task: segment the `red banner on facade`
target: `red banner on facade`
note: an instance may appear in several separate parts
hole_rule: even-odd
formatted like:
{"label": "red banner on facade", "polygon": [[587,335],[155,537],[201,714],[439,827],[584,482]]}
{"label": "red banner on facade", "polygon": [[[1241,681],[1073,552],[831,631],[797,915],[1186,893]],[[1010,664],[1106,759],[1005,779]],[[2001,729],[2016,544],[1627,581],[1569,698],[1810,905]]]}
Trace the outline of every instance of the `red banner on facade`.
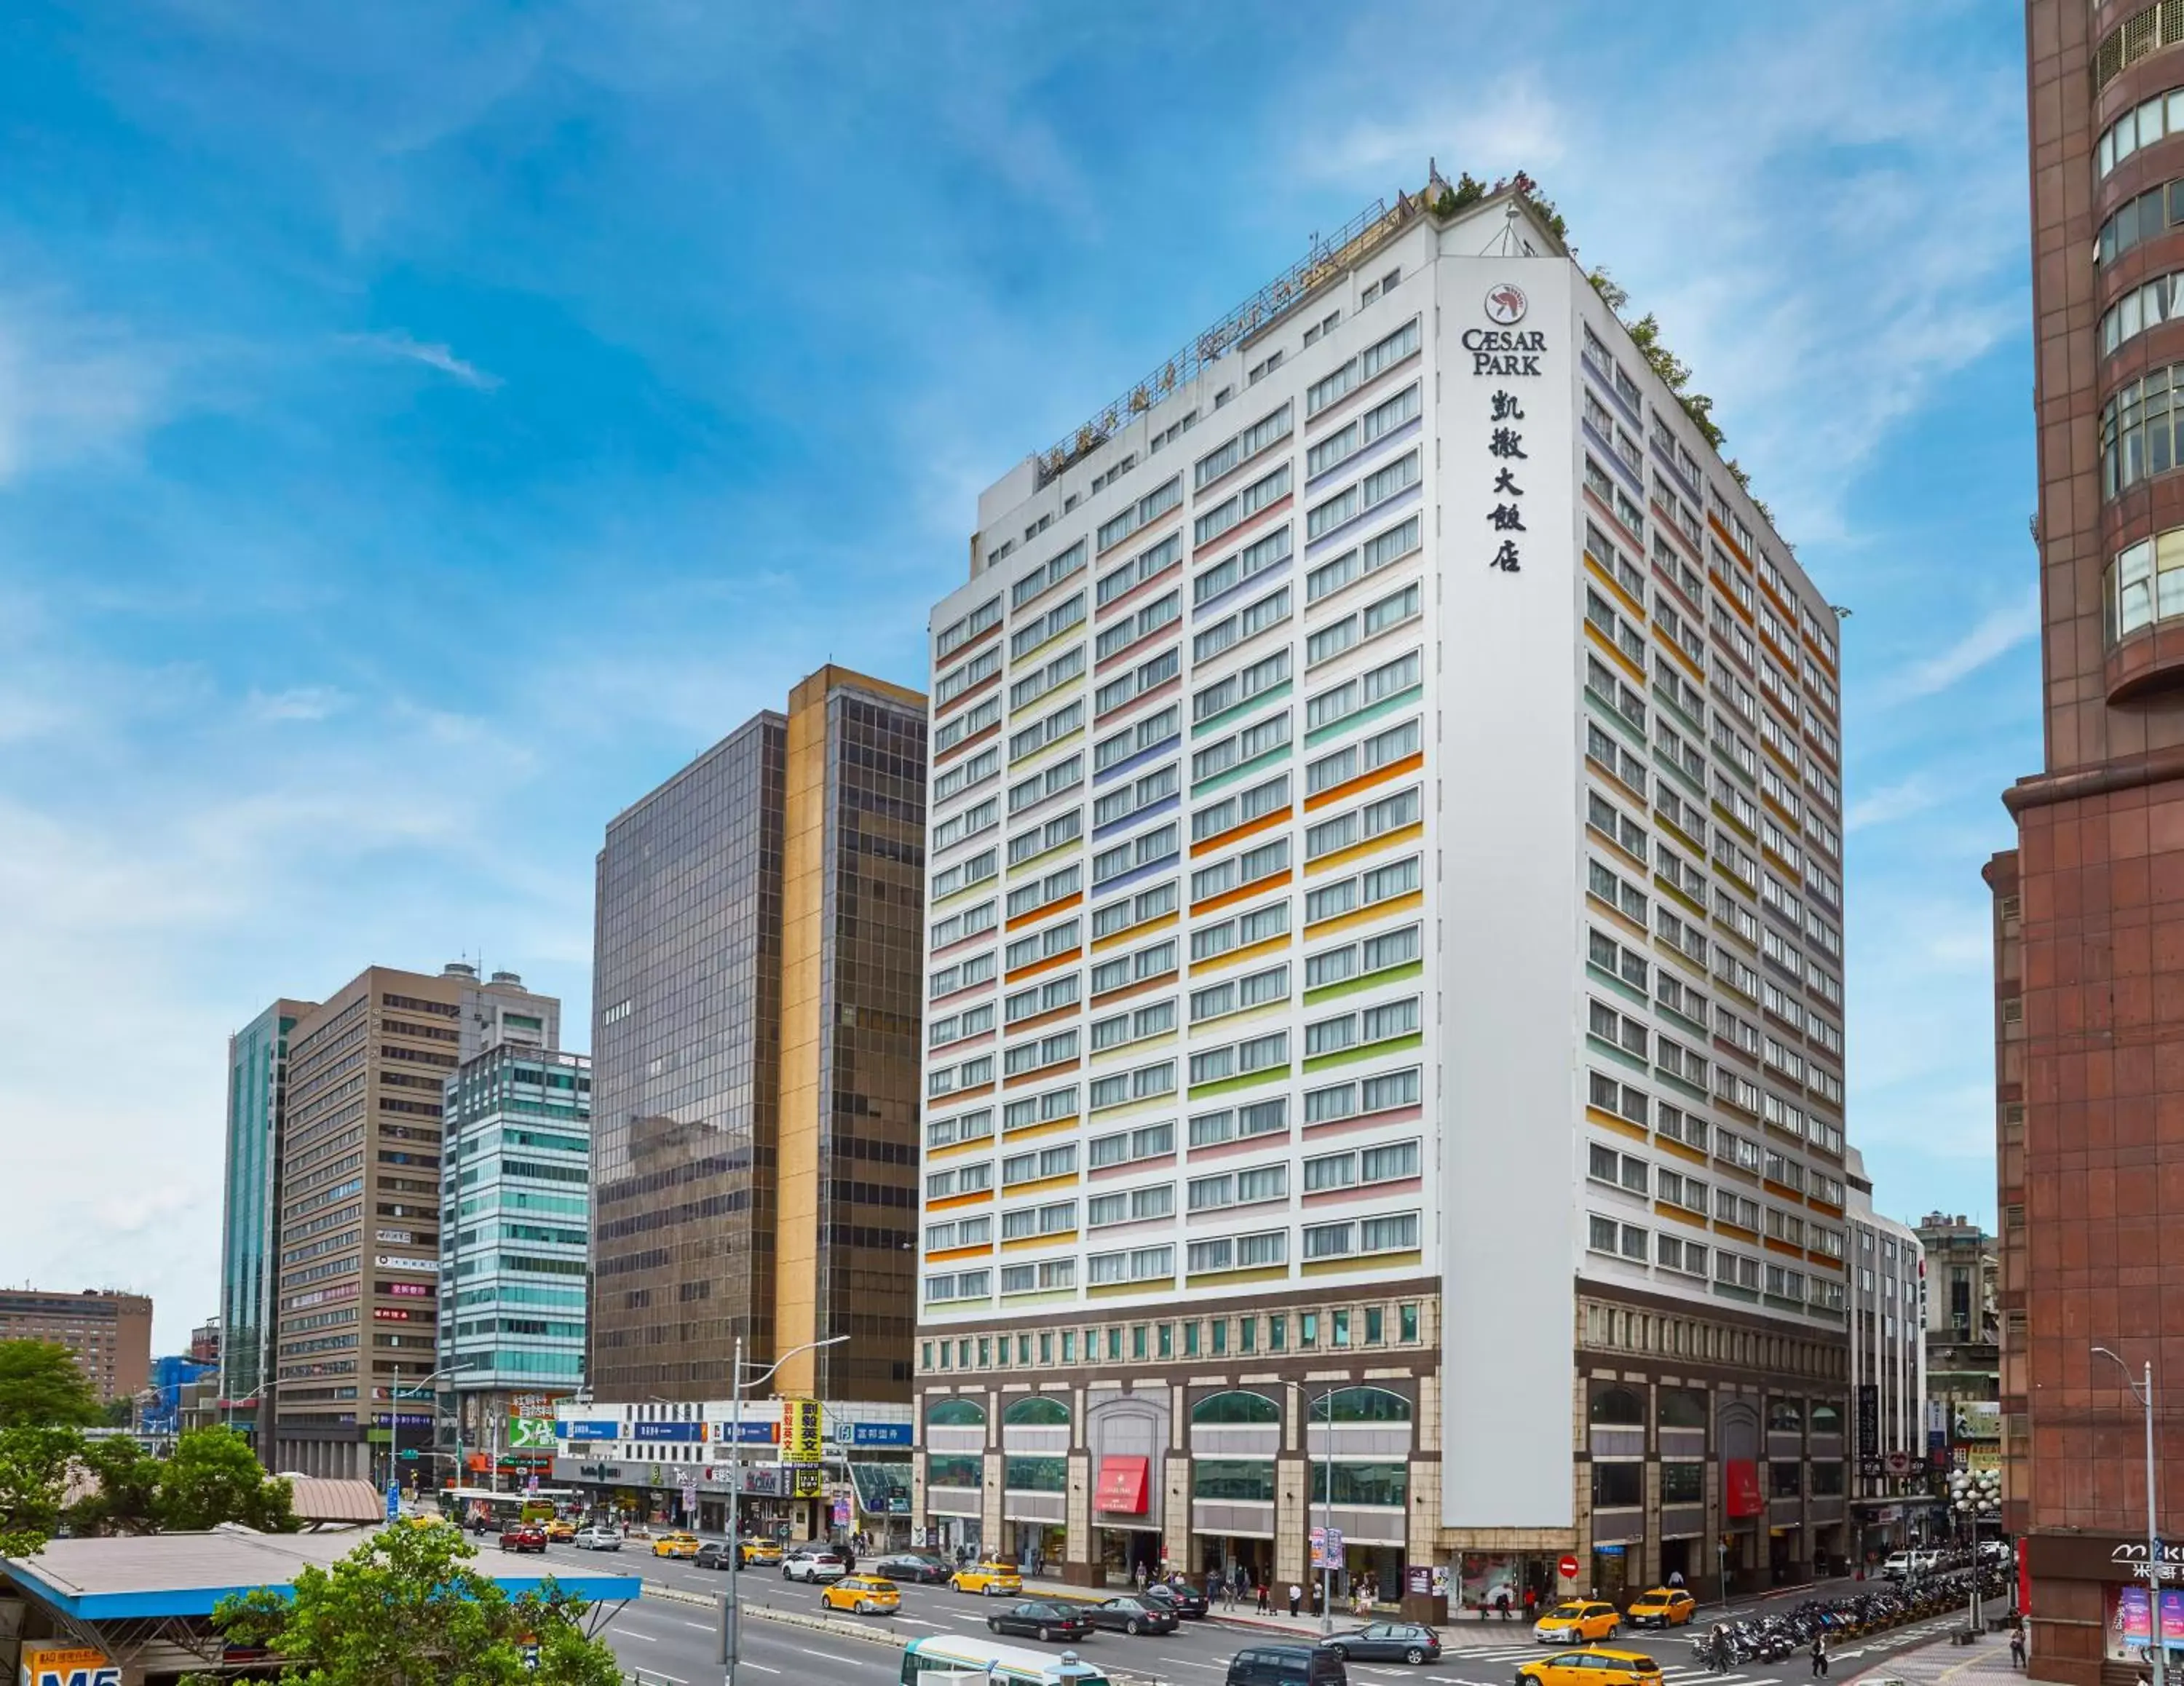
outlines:
{"label": "red banner on facade", "polygon": [[1724,1465],[1724,1505],[1726,1516],[1736,1518],[1760,1516],[1765,1511],[1755,1460],[1728,1460]]}
{"label": "red banner on facade", "polygon": [[1102,1458],[1096,1490],[1096,1508],[1103,1511],[1134,1515],[1146,1514],[1150,1461],[1146,1457],[1109,1455]]}

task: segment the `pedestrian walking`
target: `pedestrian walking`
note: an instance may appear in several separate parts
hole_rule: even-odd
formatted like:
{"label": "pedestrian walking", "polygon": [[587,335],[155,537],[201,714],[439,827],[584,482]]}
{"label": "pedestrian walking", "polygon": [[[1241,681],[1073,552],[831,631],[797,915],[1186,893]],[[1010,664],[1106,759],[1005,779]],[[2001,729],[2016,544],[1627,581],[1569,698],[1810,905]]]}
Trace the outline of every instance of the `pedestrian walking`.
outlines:
{"label": "pedestrian walking", "polygon": [[1496,1595],[1496,1606],[1502,1618],[1506,1622],[1511,1618],[1512,1608],[1509,1590],[1506,1585],[1499,1589]]}
{"label": "pedestrian walking", "polygon": [[1673,1589],[1682,1589],[1685,1583],[1684,1575],[1680,1570],[1671,1571],[1668,1577],[1668,1584]]}
{"label": "pedestrian walking", "polygon": [[2010,1639],[2010,1651],[2013,1667],[2020,1671],[2024,1668],[2026,1658],[2025,1637],[2021,1625],[2013,1625]]}
{"label": "pedestrian walking", "polygon": [[1829,1671],[1829,1664],[1824,1633],[1815,1633],[1811,1647],[1810,1654],[1812,1678],[1826,1679]]}
{"label": "pedestrian walking", "polygon": [[1271,1614],[1271,1606],[1268,1585],[1263,1577],[1260,1577],[1256,1585],[1256,1614]]}
{"label": "pedestrian walking", "polygon": [[1289,1615],[1294,1618],[1300,1614],[1303,1594],[1301,1587],[1293,1582],[1288,1589]]}

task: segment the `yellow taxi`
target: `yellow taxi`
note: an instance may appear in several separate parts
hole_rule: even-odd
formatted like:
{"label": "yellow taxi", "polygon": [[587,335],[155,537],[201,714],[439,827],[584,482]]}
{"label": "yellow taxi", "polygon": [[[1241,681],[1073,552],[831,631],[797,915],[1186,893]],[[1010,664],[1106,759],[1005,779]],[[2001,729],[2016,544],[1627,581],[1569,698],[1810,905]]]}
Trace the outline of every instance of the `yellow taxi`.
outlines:
{"label": "yellow taxi", "polygon": [[1602,1649],[1582,1649],[1525,1663],[1517,1670],[1518,1686],[1663,1686],[1662,1670],[1652,1658],[1635,1652]]}
{"label": "yellow taxi", "polygon": [[1017,1595],[1022,1592],[1022,1580],[1011,1562],[988,1560],[957,1570],[950,1577],[948,1584],[956,1591],[989,1596]]}
{"label": "yellow taxi", "polygon": [[744,1540],[740,1544],[741,1561],[747,1566],[780,1566],[783,1557],[783,1547],[777,1543],[770,1539],[752,1539]]}
{"label": "yellow taxi", "polygon": [[701,1543],[696,1536],[687,1533],[675,1532],[659,1536],[653,1542],[652,1551],[655,1557],[695,1559]]}
{"label": "yellow taxi", "polygon": [[861,1615],[897,1612],[900,1604],[900,1594],[893,1582],[875,1577],[850,1576],[824,1587],[821,1598],[822,1608],[829,1611],[847,1610]]}
{"label": "yellow taxi", "polygon": [[1625,1613],[1633,1627],[1668,1628],[1685,1625],[1692,1620],[1696,1607],[1695,1599],[1685,1589],[1663,1587],[1648,1589],[1630,1605]]}
{"label": "yellow taxi", "polygon": [[567,1519],[556,1517],[544,1524],[548,1539],[554,1542],[569,1542],[574,1539],[577,1530],[575,1522]]}
{"label": "yellow taxi", "polygon": [[1547,1644],[1583,1644],[1612,1638],[1619,1628],[1622,1615],[1612,1605],[1590,1600],[1568,1600],[1550,1608],[1535,1621],[1535,1640]]}

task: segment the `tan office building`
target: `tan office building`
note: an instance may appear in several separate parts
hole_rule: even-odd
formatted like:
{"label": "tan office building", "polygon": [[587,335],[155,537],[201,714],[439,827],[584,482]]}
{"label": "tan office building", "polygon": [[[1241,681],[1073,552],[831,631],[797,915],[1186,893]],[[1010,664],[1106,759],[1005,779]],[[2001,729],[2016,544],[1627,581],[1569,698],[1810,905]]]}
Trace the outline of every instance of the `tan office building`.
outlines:
{"label": "tan office building", "polygon": [[385,1478],[390,1442],[398,1426],[415,1447],[429,1444],[432,1426],[438,1271],[442,1096],[445,1077],[465,1059],[504,1042],[554,1049],[559,1043],[559,1001],[526,991],[515,974],[499,971],[482,982],[474,967],[456,962],[435,976],[376,966],[363,972],[299,1021],[290,1032],[279,1156],[278,1276],[274,1295],[276,1426],[271,1467],[310,1474]]}
{"label": "tan office building", "polygon": [[148,1383],[153,1305],[149,1297],[92,1289],[75,1294],[26,1289],[0,1291],[0,1340],[37,1339],[68,1346],[103,1403],[131,1397]]}
{"label": "tan office building", "polygon": [[866,1400],[907,1399],[912,1326],[924,832],[925,698],[830,665],[795,687],[786,714],[764,710],[610,822],[599,861],[593,1004],[593,1289],[589,1381],[600,1399],[699,1401],[727,1397],[735,1339],[756,1362],[805,1342],[846,1333],[848,1344],[785,1366],[772,1390]]}

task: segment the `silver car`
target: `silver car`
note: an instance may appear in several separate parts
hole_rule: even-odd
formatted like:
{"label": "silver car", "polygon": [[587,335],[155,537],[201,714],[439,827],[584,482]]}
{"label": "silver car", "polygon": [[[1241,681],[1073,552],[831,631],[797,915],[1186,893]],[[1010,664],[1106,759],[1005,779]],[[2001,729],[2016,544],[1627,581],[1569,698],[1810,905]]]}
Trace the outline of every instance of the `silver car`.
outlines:
{"label": "silver car", "polygon": [[577,1550],[620,1551],[622,1544],[622,1536],[617,1528],[594,1525],[580,1529],[573,1537],[572,1544]]}

